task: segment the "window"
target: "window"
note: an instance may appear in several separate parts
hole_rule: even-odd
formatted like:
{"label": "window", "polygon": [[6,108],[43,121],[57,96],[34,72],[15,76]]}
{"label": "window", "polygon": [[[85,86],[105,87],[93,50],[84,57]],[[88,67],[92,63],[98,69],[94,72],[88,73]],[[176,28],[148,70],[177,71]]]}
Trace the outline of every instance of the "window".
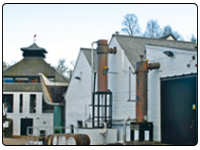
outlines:
{"label": "window", "polygon": [[13,82],[13,78],[11,77],[4,77],[3,80],[5,83],[12,83]]}
{"label": "window", "polygon": [[53,106],[48,104],[44,101],[44,97],[43,96],[42,103],[42,113],[53,113]]}
{"label": "window", "polygon": [[23,94],[20,94],[20,101],[19,112],[22,113],[23,109]]}
{"label": "window", "polygon": [[3,94],[3,102],[5,107],[7,107],[7,112],[9,113],[13,113],[13,94]]}
{"label": "window", "polygon": [[36,95],[35,94],[31,94],[30,97],[30,113],[35,113],[36,111]]}
{"label": "window", "polygon": [[40,130],[40,136],[46,136],[46,131],[44,130]]}
{"label": "window", "polygon": [[24,82],[28,82],[28,77],[16,77],[15,80],[15,82],[24,83]]}

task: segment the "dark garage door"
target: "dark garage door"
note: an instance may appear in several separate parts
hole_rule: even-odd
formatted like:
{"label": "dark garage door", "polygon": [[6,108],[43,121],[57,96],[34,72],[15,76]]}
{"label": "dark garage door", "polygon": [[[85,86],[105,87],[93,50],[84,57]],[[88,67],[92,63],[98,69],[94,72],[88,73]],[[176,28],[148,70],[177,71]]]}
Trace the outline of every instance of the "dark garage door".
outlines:
{"label": "dark garage door", "polygon": [[162,142],[167,144],[184,145],[195,145],[197,142],[197,76],[195,75],[188,75],[184,76],[164,79],[161,79],[161,128]]}

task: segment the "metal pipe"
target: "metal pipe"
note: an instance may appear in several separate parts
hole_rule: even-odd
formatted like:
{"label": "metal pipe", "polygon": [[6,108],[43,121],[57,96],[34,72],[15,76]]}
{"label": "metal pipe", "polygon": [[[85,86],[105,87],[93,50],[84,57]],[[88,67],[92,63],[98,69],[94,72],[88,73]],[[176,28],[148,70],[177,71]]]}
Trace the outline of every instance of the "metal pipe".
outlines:
{"label": "metal pipe", "polygon": [[126,141],[126,128],[128,121],[132,120],[128,117],[127,119],[124,119],[123,130],[123,143],[127,142]]}
{"label": "metal pipe", "polygon": [[149,63],[148,65],[148,61],[144,61],[143,58],[144,57],[140,57],[143,59],[139,62],[137,62],[136,67],[136,95],[137,99],[136,106],[136,121],[138,122],[142,122],[147,121],[147,108],[148,98],[147,94],[148,80],[148,71],[154,69],[158,69],[160,68],[160,64],[158,63]]}
{"label": "metal pipe", "polygon": [[129,101],[131,101],[131,68],[129,66]]}
{"label": "metal pipe", "polygon": [[94,72],[94,83],[93,92],[95,92],[96,84],[96,72]]}
{"label": "metal pipe", "polygon": [[106,72],[104,72],[107,66],[107,56],[109,48],[108,47],[107,40],[100,40],[96,43],[98,43],[97,52],[98,69],[98,91],[107,91],[107,74],[104,73]]}
{"label": "metal pipe", "polygon": [[94,53],[94,47],[93,47],[96,42],[97,44],[97,41],[93,41],[91,44],[91,49],[92,47],[91,52],[91,100],[93,97],[93,87],[94,89],[93,85],[93,81],[94,67],[94,57],[93,59]]}

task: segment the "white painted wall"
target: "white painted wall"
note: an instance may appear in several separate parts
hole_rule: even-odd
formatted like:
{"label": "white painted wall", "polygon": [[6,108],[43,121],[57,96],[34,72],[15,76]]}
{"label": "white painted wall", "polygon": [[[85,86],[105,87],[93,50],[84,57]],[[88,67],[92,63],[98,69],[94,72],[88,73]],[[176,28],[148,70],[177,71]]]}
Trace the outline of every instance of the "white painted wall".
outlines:
{"label": "white painted wall", "polygon": [[[129,66],[134,73],[134,68],[133,68],[125,55],[123,50],[114,38],[110,43],[110,47],[117,47],[117,54],[109,54],[108,59],[109,72],[108,73],[108,88],[112,91],[113,95],[113,103],[112,108],[113,112],[113,121],[118,125],[115,125],[119,133],[119,140],[121,141],[123,137],[123,126],[124,120],[129,117],[133,119],[135,118],[135,102],[128,102],[129,94]],[[65,96],[66,104],[66,127],[68,127],[72,124],[77,128],[77,120],[84,120],[88,119],[89,115],[89,106],[91,103],[91,73],[90,66],[81,50],[76,63],[76,64],[72,78]],[[135,100],[136,93],[136,89],[135,91],[136,86],[135,75],[132,75],[131,82],[131,88],[132,86],[131,94],[131,98]],[[74,78],[77,76],[81,77],[81,81]],[[127,139],[130,139],[130,134],[127,134]],[[129,127],[127,127],[127,132],[129,132]]]}
{"label": "white painted wall", "polygon": [[[33,120],[33,135],[39,135],[39,130],[46,130],[46,134],[52,134],[53,132],[53,113],[42,113],[42,93],[40,92],[3,92],[3,94],[13,94],[13,113],[7,113],[7,117],[13,120],[13,135],[20,135],[21,129],[21,119],[24,118],[32,118]],[[29,113],[30,101],[30,96],[31,94],[35,94],[36,96],[36,113]],[[19,112],[20,98],[20,94],[23,94],[23,109],[22,113]]]}
{"label": "white painted wall", "polygon": [[[117,42],[115,38],[114,37],[110,43],[109,47],[117,47],[117,53],[115,54],[109,54],[108,63],[109,68],[108,79],[108,87],[113,93],[113,119],[116,120],[123,120],[128,118],[129,117],[133,119],[135,118],[135,102],[128,102],[129,96],[129,68],[130,66],[132,70],[134,73],[134,69],[130,63],[127,57],[124,53],[124,51]],[[136,99],[136,80],[135,78],[136,76],[132,74],[131,77],[131,99]]]}
{"label": "white painted wall", "polygon": [[[163,54],[163,50],[172,50],[168,48],[163,48],[152,46],[146,45],[147,53],[147,57],[149,60],[149,62],[155,62],[159,61],[161,63],[161,67],[159,70],[149,71],[148,90],[148,121],[152,121],[154,125],[154,140],[159,142],[161,138],[160,123],[160,77],[172,76],[176,75],[187,74],[193,72],[197,72],[195,67],[196,61],[191,60],[194,53],[181,50],[172,49],[175,53],[175,58],[170,58]],[[128,102],[129,94],[129,67],[131,67],[132,71],[135,71],[128,59],[124,53],[124,50],[120,46],[114,36],[110,42],[109,47],[117,47],[117,54],[109,54],[108,59],[108,65],[109,69],[108,76],[108,88],[112,91],[113,95],[113,103],[112,107],[113,113],[113,127],[117,132],[117,139],[122,142],[123,138],[123,126],[124,120],[128,118],[135,119],[136,117],[136,102]],[[89,106],[91,103],[91,73],[90,66],[85,57],[82,51],[80,51],[72,78],[67,92],[65,96],[66,102],[66,127],[68,127],[72,124],[77,128],[77,120],[84,120],[88,119],[89,113]],[[131,74],[131,99],[136,99],[136,76]],[[130,127],[127,127],[126,133],[126,139],[130,141]],[[187,68],[186,65],[187,63],[191,63],[191,68]],[[81,81],[74,78],[77,76],[81,77]]]}
{"label": "white painted wall", "polygon": [[[88,119],[89,115],[89,106],[91,103],[92,102],[91,97],[91,69],[89,64],[87,60],[82,51],[80,51],[72,77],[72,79],[69,85],[67,92],[65,96],[66,104],[66,123],[66,127],[70,127],[68,126],[73,125],[76,127],[77,127],[77,120],[84,120]],[[74,78],[77,76],[81,78],[81,80],[78,80]]]}
{"label": "white painted wall", "polygon": [[[131,67],[132,72],[135,72],[135,70],[129,61],[123,50],[118,43],[115,38],[111,39],[109,47],[117,47],[117,53],[115,54],[109,54],[108,61],[109,70],[108,79],[108,85],[109,89],[113,92],[113,119],[115,123],[115,127],[118,129],[119,135],[119,141],[123,141],[123,126],[124,120],[128,118],[135,119],[136,117],[136,102],[132,102],[128,101],[129,97],[129,67]],[[136,100],[136,76],[132,74],[131,75],[131,100]],[[127,134],[126,135],[126,139],[130,141],[130,129],[128,126],[126,129]]]}
{"label": "white painted wall", "polygon": [[[147,45],[146,47],[147,53],[147,58],[149,59],[149,63],[155,62],[159,62],[160,64],[160,69],[158,70],[154,70],[149,72],[148,77],[148,119],[149,121],[153,121],[154,125],[154,140],[159,141],[161,141],[161,110],[160,105],[161,107],[160,98],[160,78],[167,77],[182,75],[184,74],[197,73],[197,69],[194,64],[197,64],[197,53],[195,52],[190,52],[183,50],[163,47],[151,46]],[[171,58],[167,56],[162,52],[170,50],[174,53],[174,57],[172,58]],[[192,60],[192,56],[195,56],[196,60]],[[186,64],[190,64],[191,66],[189,69]]]}

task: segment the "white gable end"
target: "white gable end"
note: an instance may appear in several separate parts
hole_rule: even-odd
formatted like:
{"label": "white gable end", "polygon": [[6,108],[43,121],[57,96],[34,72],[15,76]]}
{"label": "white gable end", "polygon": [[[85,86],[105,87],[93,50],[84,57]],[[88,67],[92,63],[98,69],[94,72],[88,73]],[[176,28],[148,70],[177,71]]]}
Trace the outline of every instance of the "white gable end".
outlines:
{"label": "white gable end", "polygon": [[67,92],[65,96],[66,104],[66,117],[66,127],[68,127],[71,125],[77,126],[77,120],[84,120],[88,119],[89,115],[89,106],[91,103],[91,72],[90,66],[87,60],[82,51],[80,51],[79,57],[78,57],[76,66],[75,67],[70,84],[69,85]]}

